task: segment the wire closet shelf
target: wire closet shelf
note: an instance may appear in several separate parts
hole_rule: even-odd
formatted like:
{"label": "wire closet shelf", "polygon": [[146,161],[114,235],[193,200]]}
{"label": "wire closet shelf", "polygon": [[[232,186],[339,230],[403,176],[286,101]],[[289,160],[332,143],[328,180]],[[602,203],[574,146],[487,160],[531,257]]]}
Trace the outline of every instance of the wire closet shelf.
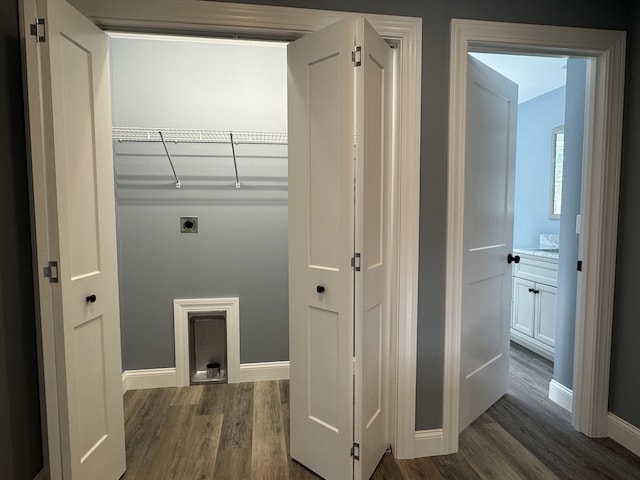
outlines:
{"label": "wire closet shelf", "polygon": [[112,140],[120,142],[157,142],[162,143],[167,157],[174,175],[176,188],[180,188],[181,184],[166,143],[213,143],[230,145],[233,158],[236,181],[236,188],[240,188],[236,158],[235,145],[246,144],[259,145],[288,145],[288,134],[280,132],[234,131],[154,128],[117,127],[112,127]]}
{"label": "wire closet shelf", "polygon": [[288,134],[280,132],[236,131],[210,130],[155,128],[113,127],[112,132],[112,139],[121,142],[162,142],[162,136],[166,142],[183,143],[221,143],[248,144],[288,145]]}

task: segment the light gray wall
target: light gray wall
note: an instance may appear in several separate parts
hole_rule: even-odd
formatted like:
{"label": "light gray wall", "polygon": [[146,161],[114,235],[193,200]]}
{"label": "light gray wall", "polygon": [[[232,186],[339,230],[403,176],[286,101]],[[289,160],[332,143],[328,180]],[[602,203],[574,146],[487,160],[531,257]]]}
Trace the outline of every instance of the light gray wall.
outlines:
{"label": "light gray wall", "polygon": [[0,478],[8,480],[31,480],[43,467],[40,415],[35,313],[34,305],[27,163],[25,147],[25,135],[22,94],[22,77],[19,67],[21,58],[17,2],[0,2],[0,87],[0,313]]}
{"label": "light gray wall", "polygon": [[558,293],[556,307],[556,323],[554,369],[554,379],[569,389],[573,389],[573,358],[574,352],[577,276],[576,262],[579,258],[578,253],[579,237],[576,233],[576,216],[580,213],[584,126],[586,74],[586,59],[568,59],[567,64],[566,106],[565,123],[565,142],[562,191],[562,209],[560,223],[560,252],[558,266]]}
{"label": "light gray wall", "polygon": [[[629,16],[629,5],[634,2],[595,0],[541,0],[534,2],[506,0],[434,0],[422,2],[409,0],[244,0],[235,2],[414,16],[423,19],[421,174],[420,221],[419,296],[416,426],[418,430],[440,428],[442,424],[442,389],[443,373],[445,269],[447,130],[449,79],[449,26],[452,18],[614,29],[630,29],[632,40],[640,28],[640,22]],[[623,270],[618,273],[618,280],[623,283],[616,288],[616,337],[623,352],[621,360],[616,360],[612,368],[612,399],[624,417],[640,426],[639,412],[630,407],[640,404],[639,386],[617,388],[619,384],[628,385],[627,379],[633,378],[639,355],[636,345],[640,343],[634,312],[638,311],[637,281],[634,274],[640,268],[640,255],[637,251],[637,234],[640,230],[640,221],[634,211],[634,206],[640,203],[639,190],[629,191],[640,179],[640,165],[634,160],[640,153],[640,137],[635,133],[640,127],[640,87],[636,72],[626,88],[629,95],[627,119],[633,127],[625,126],[624,186],[620,244],[620,253],[626,264],[619,263]],[[70,0],[75,5],[89,4],[92,0]],[[640,60],[632,54],[634,64]]]}
{"label": "light gray wall", "polygon": [[560,224],[559,219],[550,219],[550,191],[553,129],[564,124],[565,110],[565,87],[560,87],[533,98],[518,105],[514,215],[514,227],[513,244],[514,248],[539,248],[539,234],[559,234]]}
{"label": "light gray wall", "polygon": [[[128,143],[115,141],[114,146],[115,157],[123,369],[174,367],[173,299],[178,298],[240,297],[240,358],[242,363],[288,360],[287,165],[286,146],[236,146],[241,188],[236,190],[231,145],[191,144],[168,144],[182,187],[176,189],[167,157],[160,143]],[[114,125],[123,126],[272,131],[286,131],[286,49],[270,47],[244,47],[206,43],[146,40],[112,39],[111,55]],[[198,216],[199,231],[196,235],[179,233],[179,216]]]}

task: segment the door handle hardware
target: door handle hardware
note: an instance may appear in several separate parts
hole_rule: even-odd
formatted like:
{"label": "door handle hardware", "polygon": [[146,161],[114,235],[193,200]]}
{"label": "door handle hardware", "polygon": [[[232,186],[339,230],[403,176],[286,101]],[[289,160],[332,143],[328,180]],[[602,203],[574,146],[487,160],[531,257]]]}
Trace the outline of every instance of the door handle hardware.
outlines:
{"label": "door handle hardware", "polygon": [[325,287],[322,285],[318,285],[316,288],[317,293],[321,294],[325,292]]}
{"label": "door handle hardware", "polygon": [[540,291],[536,289],[532,288],[530,288],[527,290],[531,293],[536,294],[540,293]]}
{"label": "door handle hardware", "polygon": [[520,257],[517,255],[513,256],[510,252],[507,257],[507,261],[509,264],[514,263],[518,264],[519,262],[520,264]]}
{"label": "door handle hardware", "polygon": [[95,294],[92,294],[86,297],[86,302],[88,303],[92,303],[96,302],[97,298]]}

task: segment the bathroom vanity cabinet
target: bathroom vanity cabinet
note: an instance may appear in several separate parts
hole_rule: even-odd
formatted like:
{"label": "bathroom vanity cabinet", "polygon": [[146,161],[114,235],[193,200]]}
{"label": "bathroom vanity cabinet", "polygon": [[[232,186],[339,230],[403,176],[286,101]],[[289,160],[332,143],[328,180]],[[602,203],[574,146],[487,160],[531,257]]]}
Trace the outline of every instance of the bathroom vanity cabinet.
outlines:
{"label": "bathroom vanity cabinet", "polygon": [[551,360],[554,358],[554,353],[558,258],[558,253],[532,250],[514,250],[515,254],[520,255],[520,263],[513,263],[513,287],[511,325],[510,334],[513,341]]}

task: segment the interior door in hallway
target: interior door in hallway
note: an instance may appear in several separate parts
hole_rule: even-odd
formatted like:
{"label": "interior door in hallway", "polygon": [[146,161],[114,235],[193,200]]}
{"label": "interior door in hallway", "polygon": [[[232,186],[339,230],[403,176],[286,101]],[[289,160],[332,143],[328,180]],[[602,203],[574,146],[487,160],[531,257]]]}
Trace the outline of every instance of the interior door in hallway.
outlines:
{"label": "interior door in hallway", "polygon": [[[40,287],[41,298],[49,298],[51,303],[41,303],[41,309],[52,309],[53,339],[43,339],[55,343],[55,354],[60,451],[62,476],[69,479],[115,480],[125,471],[124,424],[122,394],[113,176],[112,158],[108,40],[103,32],[63,0],[40,0],[37,5],[37,13],[44,21],[36,30],[37,36],[27,36],[27,76],[32,161],[34,165],[34,204],[39,255],[46,249],[47,258],[37,258],[39,275],[50,260],[57,262],[57,267],[50,270],[51,281],[41,276]],[[34,19],[25,15],[26,22]]]}
{"label": "interior door in hallway", "polygon": [[289,78],[289,249],[291,456],[326,479],[369,478],[388,444],[387,376],[389,318],[387,296],[388,175],[390,146],[391,80],[391,50],[364,20],[346,19],[290,44],[288,52]]}
{"label": "interior door in hallway", "polygon": [[510,303],[511,299],[511,265],[506,261],[512,248],[517,105],[518,86],[492,69],[468,55],[467,90],[464,223],[463,246],[463,269],[460,400],[459,424],[461,431],[507,392],[508,380]]}

